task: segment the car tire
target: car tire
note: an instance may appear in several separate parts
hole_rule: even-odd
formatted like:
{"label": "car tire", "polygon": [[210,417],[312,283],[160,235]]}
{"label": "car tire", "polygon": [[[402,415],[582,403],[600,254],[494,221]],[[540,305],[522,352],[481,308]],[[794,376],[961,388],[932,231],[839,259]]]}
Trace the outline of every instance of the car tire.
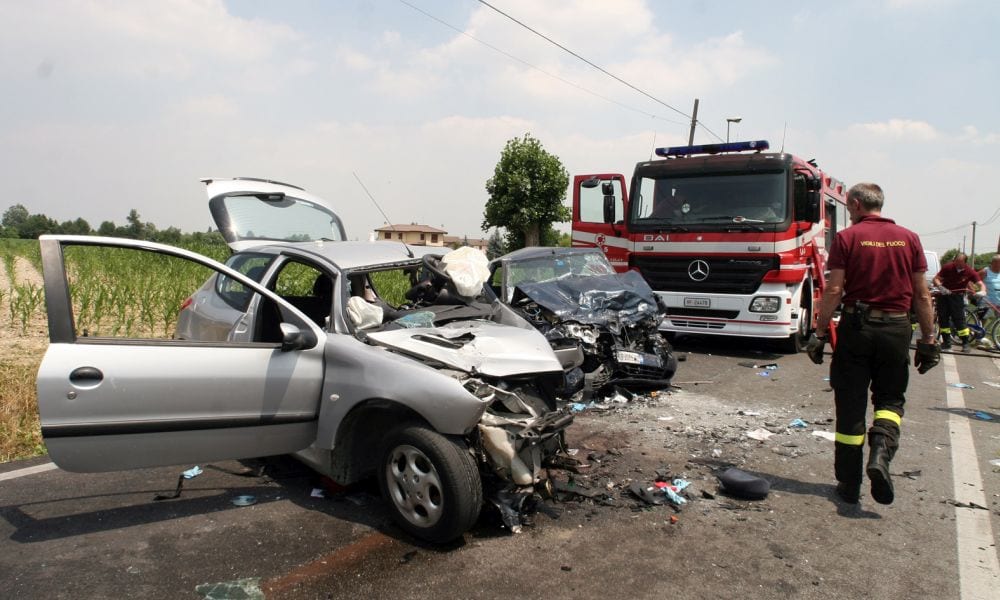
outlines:
{"label": "car tire", "polygon": [[483,489],[476,462],[466,443],[459,438],[447,437],[425,427],[410,424],[392,431],[386,438],[381,451],[379,484],[394,520],[402,529],[415,537],[434,543],[449,542],[461,536],[477,521],[483,501]]}

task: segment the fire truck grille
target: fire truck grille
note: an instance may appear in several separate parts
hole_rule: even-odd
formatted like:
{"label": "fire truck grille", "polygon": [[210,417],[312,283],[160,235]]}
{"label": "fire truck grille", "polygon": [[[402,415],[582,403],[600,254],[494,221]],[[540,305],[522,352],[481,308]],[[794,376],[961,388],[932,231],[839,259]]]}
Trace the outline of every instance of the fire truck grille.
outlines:
{"label": "fire truck grille", "polygon": [[660,291],[683,292],[699,294],[751,294],[758,289],[764,276],[768,271],[779,269],[778,257],[742,258],[727,258],[694,256],[678,257],[653,256],[649,257],[632,255],[631,260],[633,266],[637,267],[653,289]]}

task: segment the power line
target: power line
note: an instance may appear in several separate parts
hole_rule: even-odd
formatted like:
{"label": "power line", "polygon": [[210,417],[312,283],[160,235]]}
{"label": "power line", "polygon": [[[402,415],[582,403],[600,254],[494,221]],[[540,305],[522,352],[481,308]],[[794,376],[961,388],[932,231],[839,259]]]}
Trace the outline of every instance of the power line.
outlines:
{"label": "power line", "polygon": [[676,124],[686,125],[688,123],[668,119],[660,116],[625,104],[597,93],[571,81],[543,69],[480,39],[459,28],[416,6],[405,0],[398,0],[403,4],[431,19],[460,34],[530,68],[600,99],[651,118],[657,119]]}
{"label": "power line", "polygon": [[[519,20],[495,7],[485,0],[478,0],[480,3],[524,28],[601,72],[652,100],[673,111],[689,119],[691,116],[659,99],[612,73],[552,39]],[[709,133],[722,142],[721,137],[699,121],[697,122]]]}

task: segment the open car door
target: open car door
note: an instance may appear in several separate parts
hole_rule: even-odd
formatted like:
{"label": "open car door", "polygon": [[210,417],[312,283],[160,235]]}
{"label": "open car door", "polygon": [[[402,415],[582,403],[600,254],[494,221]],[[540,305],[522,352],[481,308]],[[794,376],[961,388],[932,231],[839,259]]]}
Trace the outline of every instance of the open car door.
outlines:
{"label": "open car door", "polygon": [[[40,240],[50,341],[38,373],[37,391],[43,436],[53,462],[67,471],[95,472],[283,454],[301,450],[314,442],[323,376],[324,332],[296,309],[248,277],[213,260],[179,248],[135,240],[82,236],[42,236]],[[281,342],[204,342],[174,339],[169,314],[192,289],[215,272],[220,272],[270,299],[280,310]],[[103,314],[98,312],[99,297],[116,299]]]}
{"label": "open car door", "polygon": [[625,217],[628,207],[628,198],[624,175],[618,174],[589,174],[574,176],[573,188],[572,225],[572,246],[599,247],[611,263],[619,273],[628,270],[629,241],[625,234]]}

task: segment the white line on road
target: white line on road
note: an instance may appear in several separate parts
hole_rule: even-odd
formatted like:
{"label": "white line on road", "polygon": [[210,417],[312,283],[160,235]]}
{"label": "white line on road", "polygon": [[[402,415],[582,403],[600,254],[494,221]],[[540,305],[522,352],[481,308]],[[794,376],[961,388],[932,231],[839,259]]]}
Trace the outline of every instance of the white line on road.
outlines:
{"label": "white line on road", "polygon": [[[987,510],[955,506],[960,587],[960,597],[964,600],[995,598],[996,588],[1000,583],[1000,573],[988,506],[969,420],[961,389],[947,385],[946,392],[947,406],[950,410],[948,423],[950,432],[954,490],[956,503],[975,504]],[[946,384],[960,383],[955,357],[950,355],[942,355]]]}
{"label": "white line on road", "polygon": [[24,468],[4,473],[0,473],[0,481],[12,479],[56,469],[58,468],[54,463],[49,462],[38,465]]}

